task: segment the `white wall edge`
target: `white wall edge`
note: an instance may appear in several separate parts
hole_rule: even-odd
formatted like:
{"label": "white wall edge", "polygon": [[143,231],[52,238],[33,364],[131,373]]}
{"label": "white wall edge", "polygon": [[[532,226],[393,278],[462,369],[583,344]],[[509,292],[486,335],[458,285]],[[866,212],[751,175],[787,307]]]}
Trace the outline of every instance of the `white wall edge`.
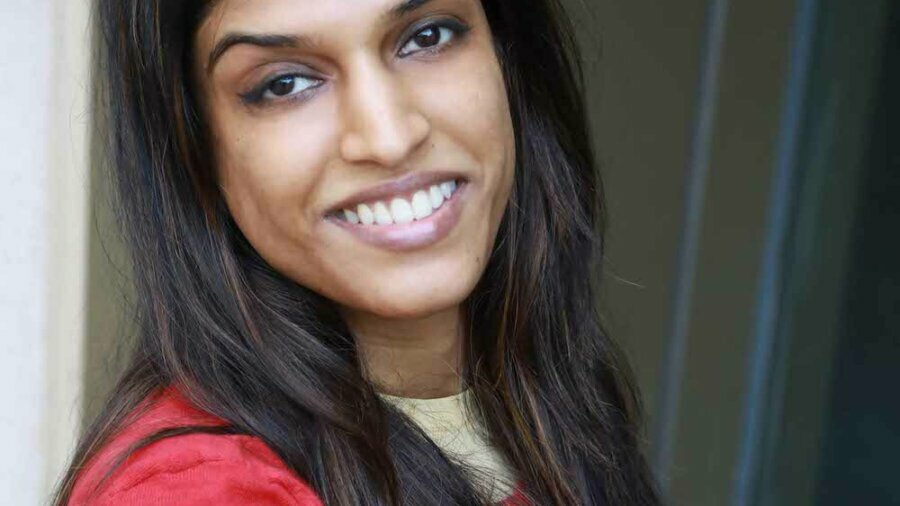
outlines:
{"label": "white wall edge", "polygon": [[55,487],[71,456],[81,428],[84,375],[83,371],[87,304],[88,236],[90,181],[90,137],[92,128],[91,99],[93,89],[91,67],[92,32],[90,24],[91,1],[53,0],[52,27],[46,35],[53,38],[52,90],[50,120],[48,197],[48,281],[47,299],[45,405],[43,416],[42,445],[44,452],[43,487],[48,495]]}

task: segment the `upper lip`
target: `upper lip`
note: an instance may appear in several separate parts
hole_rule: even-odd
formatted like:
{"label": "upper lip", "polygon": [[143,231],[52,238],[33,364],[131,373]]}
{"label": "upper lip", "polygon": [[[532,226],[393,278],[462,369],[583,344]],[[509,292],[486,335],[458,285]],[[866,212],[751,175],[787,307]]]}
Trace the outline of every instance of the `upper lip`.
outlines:
{"label": "upper lip", "polygon": [[464,179],[462,175],[456,172],[444,171],[433,171],[423,172],[410,172],[401,177],[358,192],[340,201],[332,207],[330,212],[337,212],[343,209],[352,209],[362,203],[384,200],[388,197],[405,194],[413,190],[447,181]]}

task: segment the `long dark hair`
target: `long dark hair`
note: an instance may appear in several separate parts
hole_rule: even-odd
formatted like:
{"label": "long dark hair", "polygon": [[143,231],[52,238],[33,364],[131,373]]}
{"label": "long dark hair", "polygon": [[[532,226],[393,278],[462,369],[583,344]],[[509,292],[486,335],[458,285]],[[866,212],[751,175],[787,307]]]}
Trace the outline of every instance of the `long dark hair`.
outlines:
{"label": "long dark hair", "polygon": [[[194,404],[230,423],[226,428],[177,428],[151,437],[142,444],[194,431],[224,431],[258,436],[329,505],[425,504],[485,504],[465,476],[415,424],[379,398],[366,379],[353,336],[331,302],[278,273],[257,254],[233,222],[218,191],[206,131],[191,82],[191,46],[195,30],[208,11],[207,0],[98,0],[101,46],[101,114],[105,114],[107,157],[117,185],[119,219],[130,249],[139,333],[131,361],[100,415],[87,430],[56,496],[56,504],[66,504],[79,470],[149,394],[168,384],[178,384]],[[654,482],[640,450],[641,406],[627,365],[601,325],[596,300],[605,211],[585,114],[583,78],[572,28],[558,0],[482,0],[506,81],[516,139],[515,185],[486,272],[464,306],[468,326],[464,380],[473,393],[473,409],[509,462],[534,505],[659,504]]]}

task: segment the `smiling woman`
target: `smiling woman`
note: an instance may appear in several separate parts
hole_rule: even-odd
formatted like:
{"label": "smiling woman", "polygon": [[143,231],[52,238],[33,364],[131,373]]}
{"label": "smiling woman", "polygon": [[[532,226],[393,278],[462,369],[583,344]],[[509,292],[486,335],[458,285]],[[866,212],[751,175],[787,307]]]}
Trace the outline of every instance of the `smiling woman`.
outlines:
{"label": "smiling woman", "polygon": [[[458,319],[459,305],[473,289],[486,266],[509,196],[515,161],[515,141],[503,76],[480,3],[470,0],[431,0],[383,12],[390,2],[328,2],[299,7],[297,0],[273,0],[264,2],[217,2],[196,31],[193,61],[210,63],[194,66],[199,101],[212,138],[217,182],[231,217],[250,244],[268,264],[297,283],[337,303],[357,336],[370,343],[395,327],[384,319],[427,317],[444,322]],[[454,393],[459,387],[455,373],[448,383],[422,395]],[[438,324],[443,345],[457,340],[458,329]],[[417,335],[435,334],[434,325],[423,321]]]}
{"label": "smiling woman", "polygon": [[56,504],[527,504],[542,505],[657,504],[656,490],[639,448],[640,402],[613,342],[601,329],[594,296],[601,252],[602,208],[583,104],[580,69],[570,26],[556,0],[217,0],[99,0],[105,84],[102,107],[109,129],[108,157],[118,185],[121,222],[132,253],[140,334],[130,365],[102,412],[84,436],[56,499]]}

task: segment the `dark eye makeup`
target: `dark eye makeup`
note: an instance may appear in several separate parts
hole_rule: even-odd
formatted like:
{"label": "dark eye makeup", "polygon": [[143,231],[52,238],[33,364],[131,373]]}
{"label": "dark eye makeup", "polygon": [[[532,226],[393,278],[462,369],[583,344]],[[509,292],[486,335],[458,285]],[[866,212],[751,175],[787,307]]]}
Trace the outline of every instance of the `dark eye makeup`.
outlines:
{"label": "dark eye makeup", "polygon": [[[325,82],[319,78],[294,71],[277,73],[267,78],[247,92],[239,94],[241,101],[247,106],[263,106],[273,102],[281,102],[289,100],[303,100]],[[449,18],[435,21],[429,21],[415,28],[411,37],[406,38],[401,47],[405,47],[411,43],[416,43],[421,49],[400,53],[398,57],[403,58],[419,54],[430,56],[436,55],[458,42],[472,28],[456,19]],[[301,91],[294,92],[299,83],[304,81],[316,82]],[[451,40],[441,43],[443,30],[448,30],[451,34]],[[423,46],[433,43],[434,45]]]}

